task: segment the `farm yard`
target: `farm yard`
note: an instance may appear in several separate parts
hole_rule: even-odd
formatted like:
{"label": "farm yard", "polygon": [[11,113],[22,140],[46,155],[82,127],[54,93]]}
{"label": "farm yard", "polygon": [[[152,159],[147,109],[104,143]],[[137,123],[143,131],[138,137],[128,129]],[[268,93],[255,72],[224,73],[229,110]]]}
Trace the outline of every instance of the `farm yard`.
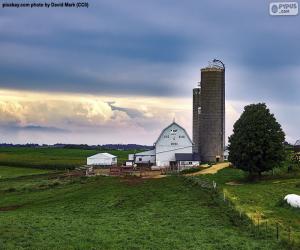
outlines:
{"label": "farm yard", "polygon": [[[237,209],[248,215],[250,219],[259,213],[263,222],[267,219],[270,224],[278,221],[284,226],[291,226],[295,250],[300,236],[297,232],[299,217],[298,211],[281,204],[280,201],[286,193],[298,193],[298,172],[281,175],[265,176],[263,180],[250,184],[240,170],[229,168],[222,169],[214,174],[206,174],[189,177],[178,175],[157,179],[145,179],[137,177],[107,177],[103,176],[83,177],[67,175],[63,171],[47,170],[42,164],[65,164],[72,158],[77,165],[84,161],[90,150],[48,149],[35,152],[27,149],[1,149],[0,158],[15,164],[28,161],[28,167],[0,166],[0,249],[291,249],[291,246],[276,239],[275,234],[268,237],[258,237],[251,231],[247,220],[240,221],[230,207],[220,202],[216,202],[208,190],[195,185],[189,185],[184,178],[198,178],[205,181],[216,181],[219,190],[226,193],[226,197]],[[124,155],[129,152],[121,151]]]}

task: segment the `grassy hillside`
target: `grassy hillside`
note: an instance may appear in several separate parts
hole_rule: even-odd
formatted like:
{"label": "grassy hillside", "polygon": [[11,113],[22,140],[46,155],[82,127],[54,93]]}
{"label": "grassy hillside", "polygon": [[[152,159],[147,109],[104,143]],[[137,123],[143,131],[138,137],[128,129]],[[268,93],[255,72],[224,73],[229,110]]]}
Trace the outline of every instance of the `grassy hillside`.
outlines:
{"label": "grassy hillside", "polygon": [[225,193],[226,197],[230,199],[237,209],[246,213],[249,217],[253,219],[254,223],[260,223],[264,228],[267,221],[267,226],[272,230],[275,238],[276,223],[278,223],[280,238],[288,239],[288,234],[289,228],[291,232],[290,236],[292,240],[298,244],[300,244],[300,210],[298,209],[292,208],[282,202],[285,195],[290,194],[296,194],[300,195],[300,174],[299,169],[289,173],[284,171],[274,175],[267,175],[263,176],[263,179],[253,182],[247,181],[245,174],[240,170],[229,168],[221,171],[214,175],[209,175],[198,177],[216,181],[221,188]]}
{"label": "grassy hillside", "polygon": [[192,187],[184,184],[181,177],[169,177],[161,179],[150,179],[102,177],[68,179],[51,174],[49,175],[27,176],[0,180],[0,249],[231,249],[281,249],[274,241],[252,238],[244,226],[235,224],[227,210],[213,202],[209,194],[198,187]]}
{"label": "grassy hillside", "polygon": [[[57,169],[74,168],[78,166],[82,165],[86,163],[86,158],[102,151],[90,150],[75,149],[53,148],[46,148],[6,147],[0,147],[0,165],[6,166],[27,167],[47,169]],[[107,152],[112,154],[118,156],[118,162],[121,163],[128,159],[128,154],[135,152],[132,150],[125,151],[113,150],[107,150],[102,152]]]}

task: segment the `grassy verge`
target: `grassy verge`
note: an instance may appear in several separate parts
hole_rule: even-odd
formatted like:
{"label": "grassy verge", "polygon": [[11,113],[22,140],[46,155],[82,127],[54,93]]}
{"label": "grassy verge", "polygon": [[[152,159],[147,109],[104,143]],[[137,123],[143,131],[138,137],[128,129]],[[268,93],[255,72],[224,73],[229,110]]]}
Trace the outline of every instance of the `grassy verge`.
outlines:
{"label": "grassy verge", "polygon": [[[228,210],[221,207],[212,200],[210,194],[204,189],[184,184],[183,178],[174,176],[160,179],[120,178],[104,177],[55,179],[60,183],[56,185],[40,186],[41,182],[46,185],[51,183],[55,180],[51,176],[33,176],[23,179],[23,184],[12,179],[4,183],[17,190],[13,192],[2,192],[0,196],[0,249],[272,249],[281,249],[275,242],[264,239],[255,239],[249,235],[244,226],[233,222]],[[22,189],[22,185],[31,185],[31,189]]]}
{"label": "grassy verge", "polygon": [[216,175],[199,176],[198,178],[200,178],[217,181],[219,187],[225,195],[234,205],[237,210],[247,214],[248,217],[253,220],[253,224],[258,224],[262,227],[268,227],[273,233],[273,239],[276,235],[276,227],[279,227],[279,237],[285,240],[289,240],[294,241],[298,246],[300,243],[300,210],[285,205],[282,201],[285,195],[293,193],[300,195],[300,185],[299,172],[297,171],[292,173],[282,172],[276,175],[266,174],[261,180],[257,180],[254,182],[249,182],[246,175],[242,171],[231,168],[220,170]]}

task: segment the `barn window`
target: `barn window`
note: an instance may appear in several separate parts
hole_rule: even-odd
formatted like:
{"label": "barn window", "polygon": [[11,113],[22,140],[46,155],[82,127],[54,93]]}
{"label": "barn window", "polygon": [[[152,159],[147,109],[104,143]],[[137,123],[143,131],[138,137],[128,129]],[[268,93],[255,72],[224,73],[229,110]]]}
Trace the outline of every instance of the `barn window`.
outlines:
{"label": "barn window", "polygon": [[139,161],[142,161],[142,158],[139,158]]}
{"label": "barn window", "polygon": [[189,162],[190,166],[192,163],[193,162]]}
{"label": "barn window", "polygon": [[178,143],[171,143],[171,145],[178,145]]}
{"label": "barn window", "polygon": [[176,134],[177,130],[178,129],[171,129],[171,135],[172,135]]}
{"label": "barn window", "polygon": [[164,135],[164,138],[169,138],[169,135]]}
{"label": "barn window", "polygon": [[183,135],[179,136],[179,138],[186,138],[184,137],[186,136]]}

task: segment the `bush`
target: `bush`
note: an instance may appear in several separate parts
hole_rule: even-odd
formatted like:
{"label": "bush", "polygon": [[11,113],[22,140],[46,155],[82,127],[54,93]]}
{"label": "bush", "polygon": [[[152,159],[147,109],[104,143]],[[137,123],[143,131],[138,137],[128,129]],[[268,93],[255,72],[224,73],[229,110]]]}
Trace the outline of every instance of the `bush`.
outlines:
{"label": "bush", "polygon": [[3,190],[6,192],[16,192],[17,191],[16,188],[14,188],[10,187],[10,188]]}
{"label": "bush", "polygon": [[186,169],[181,171],[180,174],[185,174],[194,173],[199,171],[202,169],[199,167],[192,167],[194,168]]}

